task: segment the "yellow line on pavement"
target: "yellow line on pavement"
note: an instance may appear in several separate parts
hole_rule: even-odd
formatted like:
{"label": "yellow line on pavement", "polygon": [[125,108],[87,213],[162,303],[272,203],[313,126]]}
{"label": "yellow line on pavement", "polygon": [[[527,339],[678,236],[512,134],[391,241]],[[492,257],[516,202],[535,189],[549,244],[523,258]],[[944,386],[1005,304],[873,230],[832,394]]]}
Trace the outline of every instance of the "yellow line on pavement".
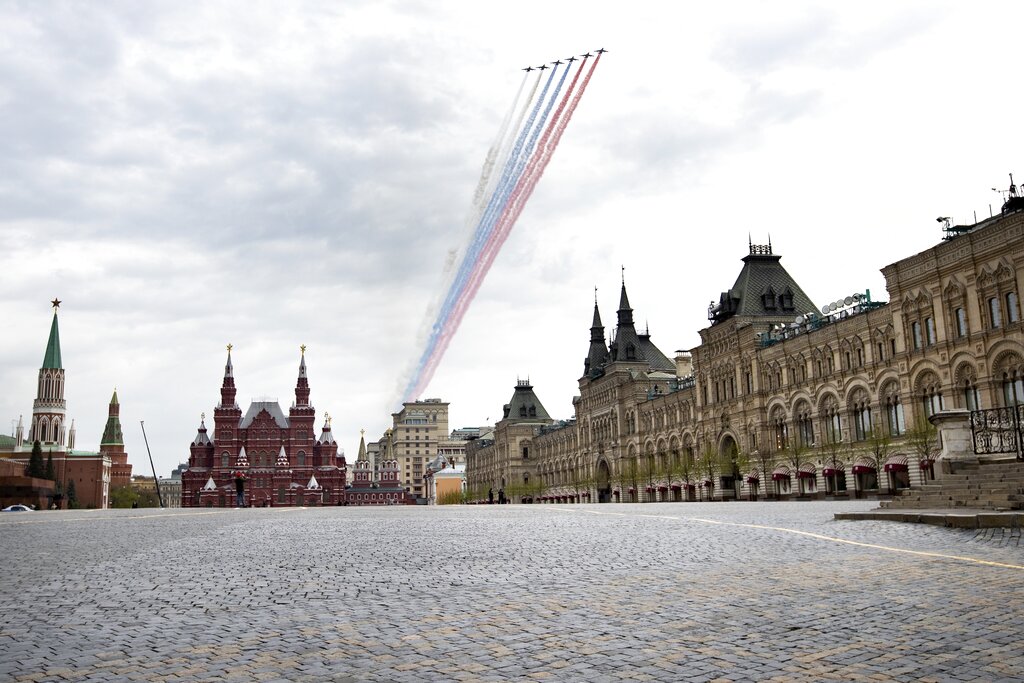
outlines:
{"label": "yellow line on pavement", "polygon": [[[911,555],[965,562],[987,566],[1020,570],[1024,570],[1024,565],[1011,564],[980,559],[971,557],[893,547],[856,541],[800,530],[759,524],[732,522],[695,517],[688,517],[661,515],[637,514],[633,516],[680,521],[689,521],[717,525],[766,530],[803,536],[830,542]],[[626,513],[619,513],[603,512],[592,510],[580,510],[592,514],[603,515],[626,516]],[[553,507],[553,509],[566,512],[577,512],[577,509]]]}

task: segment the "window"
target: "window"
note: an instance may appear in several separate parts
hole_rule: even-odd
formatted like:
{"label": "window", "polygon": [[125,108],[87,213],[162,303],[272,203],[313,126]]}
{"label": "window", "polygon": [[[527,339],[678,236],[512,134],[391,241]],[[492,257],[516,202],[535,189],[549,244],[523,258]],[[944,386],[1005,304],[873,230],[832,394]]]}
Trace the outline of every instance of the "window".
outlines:
{"label": "window", "polygon": [[1017,301],[1017,295],[1013,292],[1011,292],[1006,295],[1006,318],[1009,323],[1014,323],[1019,321],[1019,315]]}
{"label": "window", "polygon": [[774,422],[774,429],[776,450],[781,450],[787,448],[787,429],[784,418],[778,417]]}
{"label": "window", "polygon": [[922,348],[922,342],[921,327],[920,323],[916,321],[912,323],[911,327],[913,343],[913,348],[918,349]]}
{"label": "window", "polygon": [[890,345],[891,355],[894,356],[896,355],[896,343],[895,339],[890,339]]}
{"label": "window", "polygon": [[284,486],[279,486],[278,491],[278,503],[283,505],[286,501],[286,492]]}
{"label": "window", "polygon": [[814,438],[813,423],[810,414],[809,408],[802,409],[798,416],[798,433],[801,445],[805,447],[810,447],[814,445]]}
{"label": "window", "polygon": [[229,461],[230,457],[229,453],[225,451],[221,455],[221,468],[225,468],[229,467]]}
{"label": "window", "polygon": [[941,392],[934,386],[928,386],[923,389],[922,394],[922,404],[926,416],[930,417],[944,408],[943,398]]}
{"label": "window", "polygon": [[906,430],[905,419],[902,405],[899,398],[898,394],[893,393],[886,397],[886,412],[890,435],[895,436],[901,436]]}
{"label": "window", "polygon": [[990,297],[988,302],[990,317],[991,328],[995,329],[1001,327],[1002,323],[1001,315],[1000,302],[999,297]]}
{"label": "window", "polygon": [[306,455],[305,452],[300,450],[297,454],[297,465],[300,467],[305,466]]}
{"label": "window", "polygon": [[853,417],[855,440],[862,441],[867,439],[871,430],[871,410],[866,400],[862,400],[855,403],[853,410]]}
{"label": "window", "polygon": [[527,446],[523,446],[522,449],[522,457],[525,459],[529,458],[529,447]]}
{"label": "window", "polygon": [[964,308],[958,308],[955,310],[956,332],[958,337],[966,337],[968,332],[966,314]]}
{"label": "window", "polygon": [[925,319],[926,340],[928,345],[934,345],[936,342],[936,335],[934,322],[933,318],[930,317]]}
{"label": "window", "polygon": [[1016,370],[1003,372],[1003,390],[1004,404],[1007,406],[1016,406],[1024,403],[1024,379]]}
{"label": "window", "polygon": [[963,389],[964,405],[967,410],[972,411],[978,410],[980,403],[978,390],[972,379],[968,378],[964,380]]}
{"label": "window", "polygon": [[748,370],[745,375],[746,394],[750,394],[754,392],[752,392],[752,375]]}

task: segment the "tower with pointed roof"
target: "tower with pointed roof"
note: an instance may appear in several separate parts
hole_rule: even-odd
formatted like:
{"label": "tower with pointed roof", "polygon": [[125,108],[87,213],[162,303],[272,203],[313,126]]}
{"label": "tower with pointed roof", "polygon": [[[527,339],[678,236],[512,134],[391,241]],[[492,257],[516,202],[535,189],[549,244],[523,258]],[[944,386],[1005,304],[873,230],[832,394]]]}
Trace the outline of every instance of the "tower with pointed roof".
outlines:
{"label": "tower with pointed roof", "polygon": [[53,303],[53,316],[44,358],[38,374],[37,396],[33,404],[33,413],[30,430],[29,442],[39,441],[44,447],[49,446],[63,447],[65,440],[66,406],[64,395],[65,372],[62,363],[57,310],[60,303],[56,298]]}
{"label": "tower with pointed roof", "polygon": [[609,360],[609,352],[605,343],[604,328],[601,320],[595,289],[595,298],[589,350],[585,360],[584,371],[584,376],[593,376],[600,373],[601,369]]}
{"label": "tower with pointed roof", "polygon": [[110,458],[111,466],[111,487],[126,486],[131,483],[132,466],[128,462],[124,444],[119,416],[119,403],[116,388],[112,395],[108,408],[108,417],[100,444],[100,453]]}

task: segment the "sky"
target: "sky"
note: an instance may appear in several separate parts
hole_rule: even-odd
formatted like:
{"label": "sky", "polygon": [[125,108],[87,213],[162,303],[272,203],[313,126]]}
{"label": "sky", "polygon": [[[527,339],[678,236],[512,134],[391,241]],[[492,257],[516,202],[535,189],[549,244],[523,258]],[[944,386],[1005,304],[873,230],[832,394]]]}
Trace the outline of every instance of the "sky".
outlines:
{"label": "sky", "polygon": [[118,389],[125,443],[136,473],[149,473],[141,421],[160,477],[186,459],[202,413],[211,415],[219,397],[227,344],[231,342],[239,404],[267,396],[290,406],[303,344],[313,403],[352,460],[363,428],[374,439],[388,427],[422,343],[425,313],[441,294],[445,260],[468,240],[466,218],[485,157],[522,80],[521,69],[603,47],[608,49],[538,187],[496,261],[423,396],[450,402],[450,427],[493,425],[519,379],[529,379],[551,416],[569,419],[588,345],[595,286],[603,321],[611,332],[623,274],[638,324],[666,354],[698,346],[709,302],[734,283],[749,241],[772,244],[783,264],[817,305],[870,289],[873,300],[887,300],[881,268],[940,241],[937,216],[968,224],[999,210],[1010,173],[1022,166],[1019,33],[1024,5],[1010,2],[637,2],[417,2],[334,2],[0,2],[0,319],[0,428],[7,430],[30,411],[56,296],[70,418],[76,419],[77,448],[98,449],[111,392]]}

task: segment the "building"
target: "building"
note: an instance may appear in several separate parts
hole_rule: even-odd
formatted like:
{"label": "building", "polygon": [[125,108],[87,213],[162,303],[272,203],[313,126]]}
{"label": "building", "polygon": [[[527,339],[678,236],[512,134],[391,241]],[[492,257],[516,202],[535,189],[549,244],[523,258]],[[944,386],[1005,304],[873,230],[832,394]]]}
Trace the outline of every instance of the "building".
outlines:
{"label": "building", "polygon": [[466,449],[466,470],[467,488],[471,496],[479,501],[497,499],[503,494],[515,501],[531,503],[539,483],[534,440],[544,429],[556,423],[548,414],[528,380],[517,380],[511,401],[503,407],[503,417],[495,426],[492,434],[468,442]]}
{"label": "building", "polygon": [[[436,456],[439,443],[445,440],[448,434],[448,410],[449,404],[436,397],[424,400],[404,403],[400,411],[392,414],[393,426],[389,431],[392,446],[383,457],[399,462],[401,483],[417,498],[423,498],[425,494],[423,478],[425,473],[425,465]],[[377,446],[382,453],[386,449],[389,437],[386,433]]]}
{"label": "building", "polygon": [[345,502],[346,464],[331,433],[330,418],[326,415],[319,438],[315,433],[316,410],[309,400],[310,392],[303,346],[295,389],[295,400],[286,416],[277,402],[270,400],[253,400],[244,415],[237,403],[230,344],[228,350],[219,404],[214,409],[213,437],[207,431],[204,414],[190,449],[188,468],[182,475],[182,507],[234,507],[239,489],[245,506],[341,505]]}
{"label": "building", "polygon": [[[346,504],[363,506],[382,505],[415,504],[415,497],[401,484],[398,460],[382,458],[375,468],[369,459],[363,433],[361,429],[361,438],[356,462],[353,468],[352,481],[346,496]],[[393,448],[386,448],[385,453],[391,452]],[[391,436],[390,429],[386,438]]]}
{"label": "building", "polygon": [[110,486],[115,477],[126,484],[131,475],[131,466],[128,462],[122,439],[116,390],[109,408],[108,419],[99,451],[76,449],[74,420],[68,427],[67,407],[65,397],[65,372],[62,361],[58,319],[59,300],[55,299],[53,303],[53,317],[42,364],[38,372],[37,393],[35,397],[27,440],[25,436],[23,419],[19,417],[14,436],[0,436],[0,458],[6,458],[26,466],[29,460],[34,443],[39,442],[45,459],[52,459],[56,478],[53,496],[47,503],[47,507],[54,503],[62,508],[69,504],[65,493],[72,489],[78,506],[88,508],[108,508]]}
{"label": "building", "polygon": [[889,302],[874,301],[869,292],[854,290],[819,308],[787,272],[771,245],[749,245],[736,281],[711,304],[699,347],[676,354],[674,363],[653,345],[649,334],[638,334],[623,282],[615,331],[607,344],[597,303],[572,420],[531,420],[506,413],[491,442],[467,451],[469,488],[511,486],[512,500],[575,501],[673,501],[769,497],[884,496],[934,477],[939,446],[926,418],[943,409],[1012,406],[1024,400],[1024,340],[1019,295],[1024,282],[1024,200],[1013,187],[1002,213],[972,225],[948,227],[941,243],[883,268]]}

